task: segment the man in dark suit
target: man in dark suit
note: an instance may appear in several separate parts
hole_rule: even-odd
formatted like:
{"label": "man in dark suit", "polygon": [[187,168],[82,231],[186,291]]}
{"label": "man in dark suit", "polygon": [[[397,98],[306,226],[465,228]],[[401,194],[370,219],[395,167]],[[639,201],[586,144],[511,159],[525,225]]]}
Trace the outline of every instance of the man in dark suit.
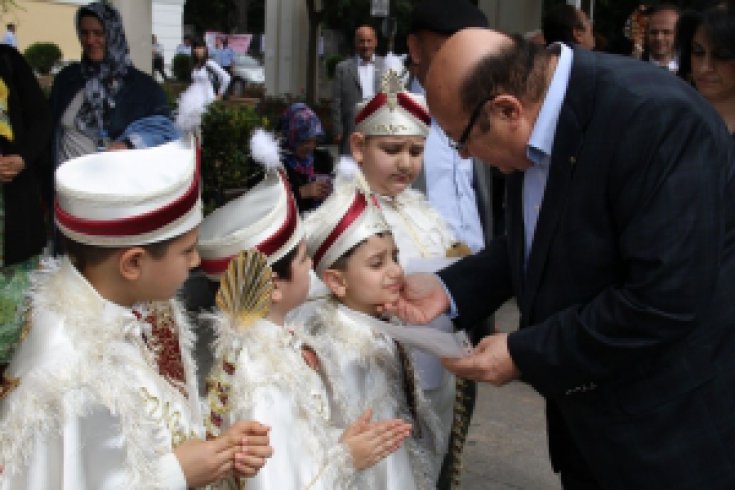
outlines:
{"label": "man in dark suit", "polygon": [[550,457],[566,489],[735,489],[735,246],[735,149],[721,120],[698,93],[660,69],[633,60],[555,45],[547,50],[490,30],[465,29],[449,39],[437,54],[428,73],[427,96],[434,115],[463,155],[473,155],[508,173],[508,234],[493,241],[483,253],[464,259],[437,276],[408,276],[401,301],[389,308],[411,322],[424,321],[448,309],[457,313],[459,322],[470,326],[515,295],[521,314],[520,330],[486,337],[469,357],[444,363],[458,375],[499,385],[521,378],[546,398]]}
{"label": "man in dark suit", "polygon": [[342,61],[336,67],[333,91],[333,118],[334,130],[339,148],[340,154],[350,154],[349,137],[354,127],[355,108],[357,103],[370,98],[379,92],[380,80],[383,70],[383,58],[375,55],[375,50],[377,46],[377,37],[375,31],[372,27],[366,25],[358,28],[355,34],[355,40],[356,56]]}

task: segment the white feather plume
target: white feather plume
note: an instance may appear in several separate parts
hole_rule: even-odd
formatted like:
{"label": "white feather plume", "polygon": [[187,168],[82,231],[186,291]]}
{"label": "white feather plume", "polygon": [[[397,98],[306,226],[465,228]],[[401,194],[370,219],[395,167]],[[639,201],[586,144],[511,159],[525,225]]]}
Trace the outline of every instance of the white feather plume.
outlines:
{"label": "white feather plume", "polygon": [[370,188],[359,166],[353,158],[349,156],[341,156],[337,164],[335,172],[335,188],[352,194],[356,188],[366,194],[370,194]]}
{"label": "white feather plume", "polygon": [[198,84],[191,84],[185,91],[180,94],[178,101],[178,108],[176,118],[176,126],[184,133],[196,132],[201,125],[202,116],[206,112],[208,104],[207,95]]}
{"label": "white feather plume", "polygon": [[335,172],[336,178],[343,180],[353,180],[354,176],[359,172],[359,168],[355,160],[351,156],[341,155],[336,166]]}
{"label": "white feather plume", "polygon": [[253,159],[265,167],[266,171],[281,167],[280,152],[279,145],[277,140],[273,134],[261,128],[257,128],[253,133],[250,140],[250,152]]}

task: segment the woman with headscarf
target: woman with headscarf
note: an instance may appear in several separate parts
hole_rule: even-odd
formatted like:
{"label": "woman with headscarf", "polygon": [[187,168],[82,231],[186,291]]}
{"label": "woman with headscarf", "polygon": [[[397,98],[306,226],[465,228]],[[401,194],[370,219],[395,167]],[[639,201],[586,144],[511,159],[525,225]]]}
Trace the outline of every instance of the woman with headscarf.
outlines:
{"label": "woman with headscarf", "polygon": [[51,131],[51,119],[47,101],[32,70],[23,57],[12,47],[0,44],[0,380],[5,367],[10,360],[20,337],[25,318],[26,305],[23,298],[29,283],[30,272],[36,268],[42,250],[46,242],[46,231],[41,194],[42,182],[50,182],[52,172],[49,150]]}
{"label": "woman with headscarf", "polygon": [[281,134],[285,150],[284,162],[292,190],[296,199],[300,212],[308,211],[317,207],[331,193],[331,186],[332,158],[328,153],[316,150],[317,141],[325,136],[321,122],[313,110],[303,103],[293,103],[286,109],[280,119],[277,127]]}
{"label": "woman with headscarf", "polygon": [[170,117],[170,109],[164,92],[152,77],[136,69],[132,64],[120,14],[113,6],[99,1],[79,8],[76,15],[76,28],[83,52],[81,62],[72,64],[63,69],[55,78],[50,99],[54,126],[54,155],[57,166],[68,159],[99,151],[155,146],[175,139],[180,135]]}

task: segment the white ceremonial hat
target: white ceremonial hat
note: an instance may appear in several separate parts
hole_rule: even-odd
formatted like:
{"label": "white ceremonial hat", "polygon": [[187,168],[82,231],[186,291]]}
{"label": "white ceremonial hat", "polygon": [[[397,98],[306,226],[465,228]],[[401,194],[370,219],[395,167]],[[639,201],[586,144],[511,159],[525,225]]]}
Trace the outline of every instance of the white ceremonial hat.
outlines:
{"label": "white ceremonial hat", "polygon": [[56,199],[54,204],[56,224],[63,234],[73,240],[84,244],[103,247],[120,247],[144,245],[159,242],[179,236],[194,229],[202,220],[202,208],[200,196],[200,183],[196,152],[192,141],[179,140],[152,148],[94,153],[70,160],[62,164],[55,172]]}
{"label": "white ceremonial hat", "polygon": [[385,232],[389,232],[390,228],[384,217],[376,199],[371,193],[369,187],[357,165],[351,159],[343,157],[339,164],[333,192],[317,209],[306,215],[304,223],[308,254],[312,257],[315,270],[319,276],[347,252],[354,247],[371,236]]}
{"label": "white ceremonial hat", "polygon": [[272,135],[261,130],[256,130],[251,139],[250,145],[252,157],[266,168],[263,180],[243,195],[219,208],[205,218],[199,230],[199,251],[201,258],[201,269],[210,280],[217,280],[227,268],[231,259],[242,251],[254,248],[266,255],[268,264],[272,265],[296,247],[303,238],[303,231],[296,203],[291,191],[290,186],[281,166],[277,142]]}
{"label": "white ceremonial hat", "polygon": [[387,69],[381,82],[381,90],[370,101],[358,103],[356,108],[355,125],[355,131],[360,132],[367,136],[427,136],[431,125],[431,117],[424,97],[405,90],[404,84],[398,67]]}

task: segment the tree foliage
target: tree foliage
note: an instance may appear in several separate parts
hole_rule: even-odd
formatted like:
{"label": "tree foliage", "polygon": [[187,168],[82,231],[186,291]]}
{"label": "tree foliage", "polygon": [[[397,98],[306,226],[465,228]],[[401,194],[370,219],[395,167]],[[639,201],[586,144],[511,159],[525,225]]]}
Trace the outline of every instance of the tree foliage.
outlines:
{"label": "tree foliage", "polygon": [[[194,25],[196,32],[215,31],[229,33],[233,32],[244,33],[260,33],[264,32],[265,0],[186,0],[184,8],[184,24]],[[247,19],[247,25],[237,25],[243,19]],[[244,8],[246,15],[238,15]]]}
{"label": "tree foliage", "polygon": [[[324,22],[327,27],[341,32],[346,45],[342,47],[345,52],[352,52],[352,42],[356,28],[365,24],[373,26],[378,34],[379,42],[378,50],[382,52],[386,50],[388,40],[382,34],[382,18],[375,18],[370,16],[371,0],[323,0],[324,10]],[[414,7],[420,0],[390,0],[390,15],[397,19],[397,32],[395,38],[395,51],[401,53],[406,51],[405,40],[410,23],[411,13]]]}

